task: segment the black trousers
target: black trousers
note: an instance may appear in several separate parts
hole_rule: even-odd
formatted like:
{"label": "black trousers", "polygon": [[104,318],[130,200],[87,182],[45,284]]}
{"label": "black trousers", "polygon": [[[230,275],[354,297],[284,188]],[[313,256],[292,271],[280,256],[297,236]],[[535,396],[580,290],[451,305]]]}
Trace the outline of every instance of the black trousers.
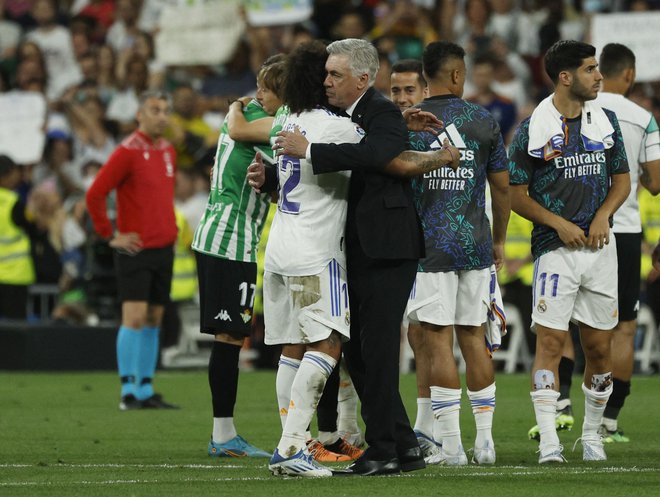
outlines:
{"label": "black trousers", "polygon": [[417,446],[418,442],[412,429],[399,392],[400,324],[416,274],[417,260],[377,260],[367,257],[359,247],[348,248],[348,280],[350,304],[351,340],[343,347],[348,369],[362,403],[361,413],[366,426],[365,439],[369,446],[366,456],[376,461],[396,457],[397,452]]}

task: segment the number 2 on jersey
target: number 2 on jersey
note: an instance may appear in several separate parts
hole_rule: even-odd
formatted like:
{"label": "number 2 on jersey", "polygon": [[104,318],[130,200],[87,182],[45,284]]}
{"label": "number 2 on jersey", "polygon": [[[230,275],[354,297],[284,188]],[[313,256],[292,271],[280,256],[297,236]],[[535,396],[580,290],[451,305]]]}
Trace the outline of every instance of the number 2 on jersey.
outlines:
{"label": "number 2 on jersey", "polygon": [[292,201],[287,198],[299,183],[301,177],[300,160],[286,155],[281,158],[278,164],[280,171],[281,177],[288,175],[285,181],[281,186],[278,204],[278,208],[281,212],[295,215],[299,213],[300,209],[300,203]]}

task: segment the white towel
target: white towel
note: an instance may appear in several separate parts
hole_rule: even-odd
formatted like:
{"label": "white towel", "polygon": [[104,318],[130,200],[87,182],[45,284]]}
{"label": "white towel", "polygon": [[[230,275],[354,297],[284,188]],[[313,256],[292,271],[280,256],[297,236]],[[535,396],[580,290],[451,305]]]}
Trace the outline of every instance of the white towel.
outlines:
{"label": "white towel", "polygon": [[487,318],[487,322],[485,328],[485,339],[487,348],[490,355],[501,347],[502,337],[507,334],[506,325],[506,318],[501,293],[497,280],[495,264],[490,269],[491,276],[489,302],[483,302],[488,309]]}
{"label": "white towel", "polygon": [[[528,154],[534,157],[549,160],[562,154],[563,146],[565,142],[565,122],[563,117],[555,107],[552,101],[553,93],[538,105],[532,114],[529,126],[529,133]],[[614,130],[607,116],[601,107],[593,101],[584,102],[581,118],[581,133],[585,150],[593,152],[611,148],[614,143]]]}

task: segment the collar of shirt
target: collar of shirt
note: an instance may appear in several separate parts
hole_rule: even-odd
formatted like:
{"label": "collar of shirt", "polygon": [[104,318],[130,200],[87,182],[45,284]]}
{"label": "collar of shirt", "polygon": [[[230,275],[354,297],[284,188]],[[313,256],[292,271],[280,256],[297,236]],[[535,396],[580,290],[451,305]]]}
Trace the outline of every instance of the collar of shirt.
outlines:
{"label": "collar of shirt", "polygon": [[345,112],[350,116],[348,117],[352,117],[354,111],[357,105],[366,93],[366,89],[365,92],[360,95],[350,107],[345,110]]}

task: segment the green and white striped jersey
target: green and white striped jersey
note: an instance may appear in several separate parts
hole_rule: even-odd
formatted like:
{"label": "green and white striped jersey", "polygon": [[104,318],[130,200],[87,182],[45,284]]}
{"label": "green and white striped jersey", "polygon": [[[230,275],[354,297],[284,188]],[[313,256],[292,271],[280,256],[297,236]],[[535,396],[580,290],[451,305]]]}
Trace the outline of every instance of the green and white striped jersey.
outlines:
{"label": "green and white striped jersey", "polygon": [[[248,184],[246,178],[247,168],[252,161],[256,152],[260,152],[268,161],[272,160],[273,152],[268,144],[235,141],[230,139],[226,119],[221,129],[211,179],[211,186],[207,206],[195,233],[192,245],[192,249],[198,252],[241,262],[256,262],[258,244],[267,216],[270,203],[270,194],[257,194]],[[244,108],[244,115],[247,121],[252,121],[269,116],[255,99]]]}

